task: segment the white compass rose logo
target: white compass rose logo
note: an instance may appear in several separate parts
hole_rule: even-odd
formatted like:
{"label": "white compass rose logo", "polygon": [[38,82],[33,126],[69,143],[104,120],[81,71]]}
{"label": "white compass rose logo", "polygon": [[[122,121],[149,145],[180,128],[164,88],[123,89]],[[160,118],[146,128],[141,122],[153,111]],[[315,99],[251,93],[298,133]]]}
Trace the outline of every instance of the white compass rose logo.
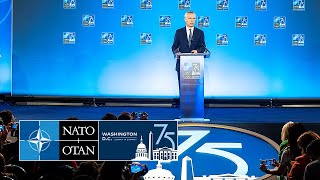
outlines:
{"label": "white compass rose logo", "polygon": [[38,152],[39,153],[46,150],[49,146],[51,141],[49,134],[46,131],[42,130],[39,127],[39,129],[32,132],[29,137],[29,140],[27,140],[29,143],[29,145],[33,150]]}

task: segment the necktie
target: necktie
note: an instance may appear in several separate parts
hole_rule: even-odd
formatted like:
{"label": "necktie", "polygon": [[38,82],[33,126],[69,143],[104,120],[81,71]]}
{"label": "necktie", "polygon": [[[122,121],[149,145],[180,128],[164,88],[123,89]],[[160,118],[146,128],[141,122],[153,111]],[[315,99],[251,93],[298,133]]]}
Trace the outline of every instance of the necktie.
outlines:
{"label": "necktie", "polygon": [[192,32],[190,28],[189,30],[189,36],[188,41],[189,39],[188,44],[190,48],[192,41]]}

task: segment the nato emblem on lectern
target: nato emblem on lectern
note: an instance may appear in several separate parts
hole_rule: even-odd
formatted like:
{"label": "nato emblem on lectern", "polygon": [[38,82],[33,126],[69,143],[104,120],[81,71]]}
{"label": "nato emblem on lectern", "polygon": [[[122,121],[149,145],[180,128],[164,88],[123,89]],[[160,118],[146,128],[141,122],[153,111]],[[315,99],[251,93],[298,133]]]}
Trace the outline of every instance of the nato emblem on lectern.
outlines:
{"label": "nato emblem on lectern", "polygon": [[210,21],[209,16],[198,16],[198,27],[202,28],[205,27],[209,27],[210,23]]}
{"label": "nato emblem on lectern", "polygon": [[305,0],[293,0],[293,11],[305,11]]}
{"label": "nato emblem on lectern", "polygon": [[102,8],[105,9],[113,9],[114,7],[114,0],[102,0]]}
{"label": "nato emblem on lectern", "polygon": [[286,27],[286,17],[284,16],[275,16],[274,19],[274,25],[273,25],[275,29],[285,29]]}
{"label": "nato emblem on lectern", "polygon": [[254,45],[257,46],[266,46],[267,41],[267,37],[266,34],[255,34],[254,37]]}
{"label": "nato emblem on lectern", "polygon": [[216,37],[216,44],[219,46],[228,46],[228,34],[217,34]]}
{"label": "nato emblem on lectern", "polygon": [[305,38],[304,34],[293,34],[292,37],[292,46],[304,46]]}
{"label": "nato emblem on lectern", "polygon": [[217,10],[229,10],[229,0],[217,0]]}
{"label": "nato emblem on lectern", "polygon": [[236,28],[247,28],[248,26],[248,17],[246,16],[236,16],[235,20],[236,26]]}
{"label": "nato emblem on lectern", "polygon": [[76,0],[63,0],[63,8],[66,9],[76,9]]}
{"label": "nato emblem on lectern", "polygon": [[74,32],[63,32],[63,44],[75,44],[76,40],[76,33]]}
{"label": "nato emblem on lectern", "polygon": [[183,76],[184,74],[183,78],[186,79],[200,79],[200,63],[197,63],[185,62],[183,68],[184,71]]}
{"label": "nato emblem on lectern", "polygon": [[102,44],[106,44],[113,45],[114,43],[114,33],[110,32],[102,32],[101,37],[101,42]]}
{"label": "nato emblem on lectern", "polygon": [[191,7],[191,0],[178,0],[178,6],[179,10],[189,10]]}
{"label": "nato emblem on lectern", "polygon": [[161,15],[159,19],[160,19],[160,27],[171,27],[171,16]]}
{"label": "nato emblem on lectern", "polygon": [[140,0],[140,9],[152,9],[152,0]]}
{"label": "nato emblem on lectern", "polygon": [[122,15],[121,18],[121,27],[133,27],[133,16],[131,15]]}
{"label": "nato emblem on lectern", "polygon": [[255,10],[258,11],[266,11],[267,9],[267,0],[255,0]]}
{"label": "nato emblem on lectern", "polygon": [[94,27],[95,25],[95,16],[93,15],[84,14],[82,17],[82,26],[85,27]]}
{"label": "nato emblem on lectern", "polygon": [[152,44],[152,34],[150,33],[140,33],[140,43],[141,45]]}

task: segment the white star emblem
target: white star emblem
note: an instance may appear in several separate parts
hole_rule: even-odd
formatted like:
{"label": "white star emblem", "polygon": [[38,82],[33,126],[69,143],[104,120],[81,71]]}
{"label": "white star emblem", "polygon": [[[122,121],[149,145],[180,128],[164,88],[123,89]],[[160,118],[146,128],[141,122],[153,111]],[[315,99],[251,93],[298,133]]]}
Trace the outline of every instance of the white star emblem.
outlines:
{"label": "white star emblem", "polygon": [[[46,150],[49,147],[50,143],[53,140],[50,140],[50,137],[47,132],[40,129],[40,126],[39,129],[32,132],[29,137],[29,140],[26,141],[28,141],[31,148],[39,153],[42,151]],[[35,144],[36,146],[36,148],[35,148],[29,143]],[[32,136],[36,133],[36,134],[33,138]],[[45,144],[47,144],[48,145],[44,147]]]}

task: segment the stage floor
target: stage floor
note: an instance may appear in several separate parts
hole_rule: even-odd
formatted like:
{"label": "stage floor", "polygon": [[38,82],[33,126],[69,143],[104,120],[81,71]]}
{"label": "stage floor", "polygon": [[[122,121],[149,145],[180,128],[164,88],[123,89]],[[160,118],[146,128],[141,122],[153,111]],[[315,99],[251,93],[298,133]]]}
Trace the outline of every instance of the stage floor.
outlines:
{"label": "stage floor", "polygon": [[[320,108],[264,108],[266,107],[254,108],[251,107],[247,108],[235,108],[229,107],[227,108],[216,107],[212,108],[205,108],[205,118],[210,119],[210,123],[228,125],[247,129],[264,135],[270,138],[276,142],[280,142],[280,132],[283,124],[289,121],[294,121],[304,123],[307,129],[313,130],[320,133]],[[9,109],[13,112],[17,120],[61,120],[73,116],[77,117],[82,120],[97,120],[102,118],[102,116],[108,112],[118,115],[123,111],[132,112],[142,111],[147,112],[150,120],[172,120],[179,117],[180,112],[179,108],[167,107],[153,107],[139,106],[131,107],[123,106],[119,107],[113,106],[98,107],[84,106],[55,106],[33,105],[9,105],[4,103],[0,103],[0,110]]]}

